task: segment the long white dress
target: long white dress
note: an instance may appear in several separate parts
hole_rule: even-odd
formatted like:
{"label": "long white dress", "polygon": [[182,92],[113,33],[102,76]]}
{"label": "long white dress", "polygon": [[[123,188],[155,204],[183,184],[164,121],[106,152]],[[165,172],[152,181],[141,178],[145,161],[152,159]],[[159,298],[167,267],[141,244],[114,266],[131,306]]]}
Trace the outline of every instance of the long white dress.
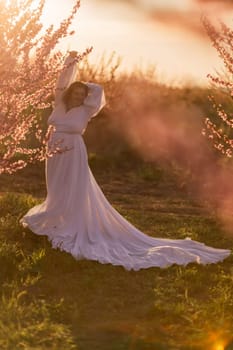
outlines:
{"label": "long white dress", "polygon": [[176,240],[156,238],[146,235],[137,229],[119,214],[109,203],[96,182],[88,165],[87,151],[82,136],[91,118],[95,116],[104,105],[105,101],[103,89],[99,85],[88,83],[90,92],[83,105],[73,108],[67,112],[61,98],[61,90],[67,88],[74,80],[76,72],[76,63],[72,62],[72,58],[68,57],[65,62],[65,69],[58,79],[55,108],[48,120],[55,128],[49,140],[50,149],[60,147],[63,151],[47,159],[46,166],[47,197],[43,203],[34,207],[21,219],[21,223],[39,235],[47,235],[53,246],[70,253],[77,259],[86,259],[123,266],[127,270],[137,270],[152,267],[166,267],[172,264],[186,265],[187,263],[194,262],[205,264],[218,262],[229,256],[230,250],[216,249],[190,239]]}

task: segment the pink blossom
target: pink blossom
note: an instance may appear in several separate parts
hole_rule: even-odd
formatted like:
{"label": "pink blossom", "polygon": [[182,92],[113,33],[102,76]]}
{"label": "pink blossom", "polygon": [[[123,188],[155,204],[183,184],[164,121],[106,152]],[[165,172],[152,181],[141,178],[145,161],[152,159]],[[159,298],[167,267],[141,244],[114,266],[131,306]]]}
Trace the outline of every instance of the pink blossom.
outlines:
{"label": "pink blossom", "polygon": [[[231,100],[233,96],[233,30],[227,26],[227,25],[220,21],[220,25],[217,29],[205,16],[202,20],[205,28],[214,48],[216,49],[225,67],[225,74],[219,74],[216,76],[209,74],[207,76],[216,92],[222,94],[229,96]],[[212,96],[208,97],[216,113],[218,121],[211,121],[207,117],[205,121],[205,127],[202,133],[205,136],[213,143],[214,148],[218,150],[222,154],[227,157],[232,157],[233,140],[228,135],[232,135],[233,123],[233,114],[226,111],[224,106],[216,101],[216,97]]]}
{"label": "pink blossom", "polygon": [[[1,144],[0,165],[0,173],[6,172],[11,173],[26,166],[28,162],[41,161],[48,156],[46,145],[50,129],[47,132],[42,130],[40,121],[46,108],[50,108],[53,100],[53,93],[57,76],[62,69],[62,63],[64,58],[61,52],[56,50],[57,44],[64,38],[75,33],[69,30],[69,28],[80,6],[80,1],[76,0],[74,5],[68,17],[62,21],[57,29],[51,26],[45,30],[45,34],[41,34],[42,25],[40,21],[45,2],[44,0],[40,0],[36,9],[33,6],[34,0],[20,1],[15,1],[11,0],[7,2],[0,2],[0,74],[1,78],[0,83],[0,119],[1,125],[0,140]],[[91,48],[77,56],[76,60],[80,62],[91,50]],[[35,139],[37,146],[29,146],[29,137]]]}

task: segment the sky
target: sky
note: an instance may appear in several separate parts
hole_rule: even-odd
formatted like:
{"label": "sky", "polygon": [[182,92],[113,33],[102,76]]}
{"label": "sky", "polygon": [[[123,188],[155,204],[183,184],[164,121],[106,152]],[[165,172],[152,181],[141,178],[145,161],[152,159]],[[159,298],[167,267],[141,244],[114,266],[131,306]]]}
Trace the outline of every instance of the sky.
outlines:
{"label": "sky", "polygon": [[[63,50],[73,50],[81,51],[88,47],[93,45],[93,51],[90,55],[90,61],[95,62],[104,53],[109,56],[113,52],[122,58],[121,70],[131,71],[139,67],[145,69],[149,66],[155,66],[156,71],[159,79],[177,84],[193,81],[198,84],[208,84],[207,75],[217,69],[221,69],[221,62],[218,56],[205,32],[200,19],[203,14],[207,15],[212,19],[220,18],[231,26],[233,18],[233,0],[82,0],[80,8],[72,26],[76,31],[75,35],[63,42]],[[43,18],[43,22],[47,25],[52,23],[56,24],[67,15],[73,4],[73,0],[61,0],[57,2],[55,12],[53,0],[47,0]]]}

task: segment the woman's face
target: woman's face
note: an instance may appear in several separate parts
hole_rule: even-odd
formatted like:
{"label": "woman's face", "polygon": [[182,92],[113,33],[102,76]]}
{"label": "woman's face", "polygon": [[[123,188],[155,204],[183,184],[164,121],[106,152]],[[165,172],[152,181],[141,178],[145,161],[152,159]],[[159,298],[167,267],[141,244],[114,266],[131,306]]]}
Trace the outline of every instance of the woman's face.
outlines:
{"label": "woman's face", "polygon": [[82,105],[84,102],[85,97],[86,99],[86,92],[85,88],[84,88],[80,86],[77,86],[72,89],[72,90],[69,101],[70,105],[74,107]]}

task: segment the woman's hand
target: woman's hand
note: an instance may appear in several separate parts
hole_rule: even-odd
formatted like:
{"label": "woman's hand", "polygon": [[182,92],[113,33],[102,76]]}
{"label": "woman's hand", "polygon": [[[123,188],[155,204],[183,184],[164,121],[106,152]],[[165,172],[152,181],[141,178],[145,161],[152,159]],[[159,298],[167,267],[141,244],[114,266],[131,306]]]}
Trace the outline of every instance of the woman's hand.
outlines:
{"label": "woman's hand", "polygon": [[70,57],[75,58],[77,56],[78,52],[76,51],[70,51],[69,53]]}

